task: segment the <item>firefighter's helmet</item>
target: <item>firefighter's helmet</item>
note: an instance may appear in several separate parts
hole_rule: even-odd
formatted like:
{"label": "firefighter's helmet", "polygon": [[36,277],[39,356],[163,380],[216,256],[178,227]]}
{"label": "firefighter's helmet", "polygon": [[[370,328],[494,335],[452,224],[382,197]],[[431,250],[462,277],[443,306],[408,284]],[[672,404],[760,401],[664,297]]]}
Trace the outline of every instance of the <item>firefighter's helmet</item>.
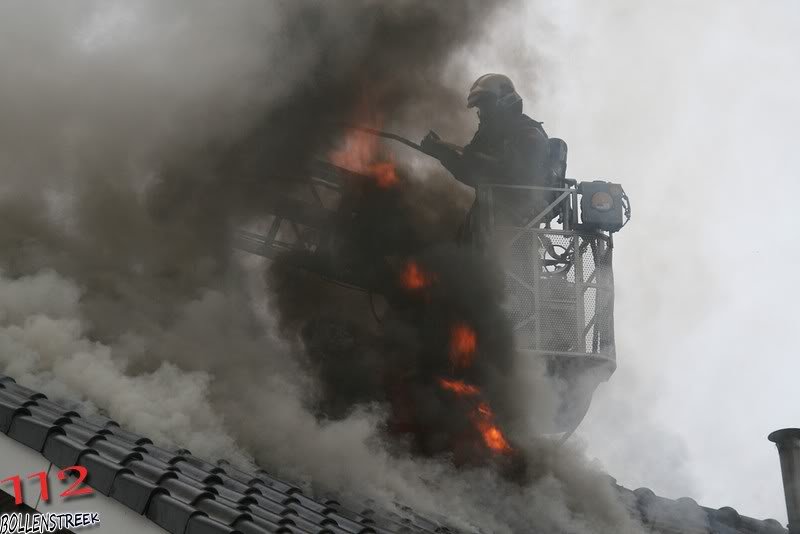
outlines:
{"label": "firefighter's helmet", "polygon": [[522,103],[522,99],[515,89],[513,82],[505,75],[493,73],[489,73],[482,76],[477,79],[472,86],[468,95],[467,102],[468,108],[477,107],[482,108],[485,104],[500,109],[511,109],[516,106],[521,108]]}

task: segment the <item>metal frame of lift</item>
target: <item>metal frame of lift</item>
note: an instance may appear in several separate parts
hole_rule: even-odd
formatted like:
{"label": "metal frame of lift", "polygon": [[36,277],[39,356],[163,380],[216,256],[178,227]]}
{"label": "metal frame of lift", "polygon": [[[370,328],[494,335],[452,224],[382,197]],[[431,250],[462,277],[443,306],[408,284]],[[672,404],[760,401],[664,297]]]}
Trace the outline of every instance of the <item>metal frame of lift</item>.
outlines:
{"label": "metal frame of lift", "polygon": [[311,174],[307,182],[300,187],[301,191],[309,200],[300,200],[277,191],[265,196],[265,212],[271,216],[266,234],[239,229],[232,236],[234,248],[272,259],[288,251],[302,250],[311,253],[321,253],[329,248],[333,237],[329,224],[336,212],[326,207],[321,194],[321,189],[327,189],[338,193],[342,186],[342,176],[349,172],[322,161],[316,161],[310,170]]}
{"label": "metal frame of lift", "polygon": [[[535,234],[540,241],[551,236],[562,236],[570,241],[573,252],[574,282],[571,282],[575,306],[572,350],[556,350],[542,346],[541,318],[548,302],[541,290],[542,281],[550,277],[545,268],[554,260],[543,254],[532,254],[530,259],[533,272],[542,273],[529,283],[507,268],[505,274],[533,295],[534,308],[532,313],[513,325],[517,332],[532,322],[535,329],[533,348],[519,347],[522,351],[553,361],[580,358],[581,363],[606,368],[609,376],[615,370],[616,362],[613,333],[613,274],[611,265],[613,245],[612,234],[584,228],[578,223],[579,192],[574,181],[566,180],[565,187],[520,186],[497,184],[482,184],[476,190],[478,202],[478,224],[485,242],[492,244],[498,229],[511,230],[514,234],[505,242],[509,245],[526,235]],[[302,251],[320,259],[317,274],[357,286],[357,280],[349,280],[347,274],[325,271],[325,257],[333,252],[335,235],[329,222],[336,212],[324,204],[320,189],[327,189],[337,194],[349,172],[323,161],[318,161],[312,166],[309,179],[302,187],[308,201],[277,194],[272,194],[265,209],[271,216],[266,234],[239,229],[232,237],[235,248],[272,259],[288,251]],[[539,191],[554,194],[555,198],[541,212],[533,214],[522,226],[502,226],[496,220],[495,196],[501,190]],[[586,294],[591,288],[596,292],[597,304],[588,318],[585,305]],[[584,273],[584,254],[592,254],[594,272]],[[559,216],[560,228],[551,228],[551,222]]]}
{"label": "metal frame of lift", "polygon": [[[510,246],[526,235],[535,235],[540,241],[551,236],[562,236],[571,242],[574,274],[573,291],[575,306],[575,321],[573,350],[553,350],[542,345],[541,325],[537,318],[541,317],[547,302],[541,290],[541,282],[551,276],[546,269],[547,262],[554,260],[547,257],[546,247],[542,247],[542,254],[531,254],[532,270],[540,275],[535,276],[532,284],[522,279],[508,266],[504,270],[506,275],[532,293],[534,302],[533,313],[514,324],[514,330],[518,331],[529,323],[534,323],[535,334],[533,348],[520,347],[520,350],[551,360],[578,359],[587,364],[606,368],[609,377],[617,365],[613,329],[613,282],[612,259],[613,241],[612,234],[581,227],[578,216],[579,192],[574,181],[569,180],[564,187],[521,186],[498,184],[484,184],[477,188],[480,228],[484,239],[488,244]],[[539,212],[534,214],[521,226],[500,225],[496,220],[497,208],[495,198],[499,190],[515,190],[555,194],[555,199]],[[591,287],[596,293],[596,304],[592,313],[587,318],[586,293]],[[591,254],[593,261],[593,272],[584,273],[584,254]],[[511,230],[511,238],[500,238],[497,230]],[[561,228],[551,228],[550,224],[558,216]],[[492,243],[500,239],[503,243]]]}

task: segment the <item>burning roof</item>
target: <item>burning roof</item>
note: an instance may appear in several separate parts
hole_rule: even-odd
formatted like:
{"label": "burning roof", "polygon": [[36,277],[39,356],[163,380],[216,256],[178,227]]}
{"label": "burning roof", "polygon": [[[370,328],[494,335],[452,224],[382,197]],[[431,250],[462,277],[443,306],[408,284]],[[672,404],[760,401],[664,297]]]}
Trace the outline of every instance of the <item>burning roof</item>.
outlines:
{"label": "burning roof", "polygon": [[[19,385],[10,377],[0,375],[0,431],[7,436],[0,437],[0,452],[7,444],[6,440],[16,440],[43,456],[57,467],[84,465],[89,472],[88,483],[98,493],[117,501],[171,533],[257,534],[276,533],[319,534],[458,533],[448,522],[445,509],[441,517],[421,516],[406,506],[399,505],[393,510],[385,510],[372,504],[349,501],[346,497],[309,495],[297,485],[276,478],[262,470],[244,470],[224,461],[212,463],[193,455],[187,450],[169,450],[152,443],[150,439],[122,428],[114,421],[101,416],[84,417],[39,393]],[[741,516],[731,508],[716,510],[700,507],[690,499],[671,500],[658,497],[644,487],[633,492],[618,486],[609,478],[608,485],[613,486],[632,514],[639,517],[653,532],[755,534],[785,534],[785,530],[774,520],[760,521]]]}

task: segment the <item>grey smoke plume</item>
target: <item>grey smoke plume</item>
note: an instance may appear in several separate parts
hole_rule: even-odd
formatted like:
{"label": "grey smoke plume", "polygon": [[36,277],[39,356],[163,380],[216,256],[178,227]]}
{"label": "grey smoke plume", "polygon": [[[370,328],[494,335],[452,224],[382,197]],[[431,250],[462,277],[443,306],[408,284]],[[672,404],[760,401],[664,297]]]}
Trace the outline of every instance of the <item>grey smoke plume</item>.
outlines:
{"label": "grey smoke plume", "polygon": [[[385,407],[363,403],[338,420],[319,418],[311,409],[319,384],[304,369],[297,339],[281,339],[258,265],[229,253],[226,237],[230,227],[261,213],[261,195],[275,187],[292,188],[309,158],[336,140],[339,122],[350,119],[368,82],[387,118],[402,125],[436,111],[443,116],[461,107],[462,95],[442,80],[464,46],[481,36],[496,7],[484,2],[445,4],[408,0],[392,3],[241,2],[223,7],[217,2],[165,3],[158,2],[4,3],[0,10],[0,173],[0,264],[0,361],[2,371],[49,394],[80,399],[87,410],[102,409],[122,423],[165,444],[186,446],[198,455],[250,462],[318,487],[406,503],[425,513],[446,510],[452,523],[492,531],[633,532],[637,529],[604,477],[585,464],[578,450],[557,447],[518,430],[534,476],[526,486],[510,484],[486,468],[457,470],[444,459],[415,459],[384,442]],[[547,409],[545,386],[533,372],[508,385],[511,392],[532,388],[543,400],[532,408],[532,418]],[[455,118],[446,127],[461,133]]]}
{"label": "grey smoke plume", "polygon": [[[745,516],[785,520],[785,507],[774,449],[764,438],[771,430],[798,421],[796,404],[781,402],[797,394],[796,311],[800,290],[779,273],[797,272],[796,234],[799,157],[795,142],[800,109],[796,104],[800,86],[796,68],[800,45],[796,28],[800,4],[710,1],[699,3],[680,0],[666,4],[572,0],[553,7],[540,19],[541,6],[531,2],[502,33],[528,36],[519,47],[535,45],[546,67],[525,74],[503,46],[502,36],[483,44],[481,58],[515,74],[515,82],[540,94],[535,117],[570,144],[569,176],[580,179],[608,179],[622,183],[634,202],[634,219],[616,239],[615,261],[618,370],[607,385],[601,386],[579,431],[589,440],[588,453],[602,459],[607,469],[627,487],[645,486],[668,498],[692,497],[707,507],[732,506]],[[752,388],[769,393],[745,395]]]}

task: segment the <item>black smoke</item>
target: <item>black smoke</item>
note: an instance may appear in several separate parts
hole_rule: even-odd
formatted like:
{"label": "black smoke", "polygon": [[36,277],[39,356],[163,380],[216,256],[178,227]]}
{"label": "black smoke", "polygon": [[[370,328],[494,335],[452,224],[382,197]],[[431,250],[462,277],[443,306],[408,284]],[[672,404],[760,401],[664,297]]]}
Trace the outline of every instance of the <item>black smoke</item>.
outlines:
{"label": "black smoke", "polygon": [[[320,418],[343,419],[361,405],[383,404],[389,414],[384,426],[388,438],[406,443],[412,452],[428,456],[450,456],[458,466],[498,461],[507,465],[509,454],[499,454],[488,449],[474,421],[476,406],[483,401],[495,412],[498,429],[511,419],[516,406],[507,386],[513,365],[512,333],[503,308],[503,277],[487,251],[473,246],[464,236],[465,211],[451,191],[419,185],[400,167],[401,182],[389,188],[380,187],[369,175],[345,185],[339,213],[329,221],[338,246],[337,255],[360,274],[347,280],[361,285],[353,290],[334,287],[339,280],[313,280],[314,255],[295,251],[275,260],[267,277],[286,335],[302,338],[311,371],[319,380],[321,389],[315,408]],[[455,368],[451,358],[454,328],[464,326],[475,333],[477,344],[469,366]],[[466,398],[440,386],[441,379],[456,380],[480,389],[480,394]],[[412,262],[425,279],[424,287],[410,288],[403,284],[404,271]],[[419,205],[433,201],[439,208],[439,216],[431,219]],[[360,290],[363,304],[352,306]],[[427,180],[446,181],[447,177],[433,176]],[[376,310],[376,299],[385,304]]]}
{"label": "black smoke", "polygon": [[[409,440],[412,452],[428,455],[454,454],[458,463],[491,457],[469,417],[475,407],[441,388],[437,380],[452,375],[448,357],[452,325],[463,323],[474,329],[479,341],[474,365],[456,377],[479,387],[501,424],[512,405],[504,385],[511,370],[511,333],[502,311],[502,281],[489,259],[464,244],[456,246],[458,229],[466,214],[450,178],[441,174],[421,177],[400,162],[400,184],[384,189],[367,178],[346,183],[337,218],[333,219],[338,248],[334,253],[363,273],[370,299],[384,297],[390,305],[376,326],[365,309],[343,312],[335,302],[349,299],[314,281],[297,269],[312,260],[291,253],[273,263],[268,281],[287,336],[300,336],[321,390],[316,408],[321,418],[343,418],[360,405],[379,403],[388,406],[387,434]],[[471,2],[443,5],[427,2],[408,2],[397,5],[366,3],[342,13],[357,34],[345,40],[326,40],[327,12],[312,4],[298,6],[285,31],[287,42],[314,40],[320,54],[304,73],[305,83],[296,87],[236,141],[204,151],[215,160],[202,166],[210,171],[198,185],[197,174],[181,168],[176,175],[165,174],[152,196],[161,202],[161,212],[188,222],[208,236],[229,225],[231,212],[241,219],[259,214],[265,203],[258,195],[287,194],[305,183],[313,160],[331,151],[348,132],[345,126],[362,120],[365,111],[402,127],[426,109],[437,109],[437,115],[463,114],[465,88],[456,88],[442,76],[450,58],[482,33],[485,22],[500,3]],[[401,265],[413,258],[436,279],[423,297],[405,294],[399,282]],[[429,185],[438,181],[450,186]]]}
{"label": "black smoke", "polygon": [[[239,12],[219,13],[213,3],[199,5],[190,13],[160,5],[157,27],[141,28],[129,48],[116,49],[116,40],[98,46],[86,34],[106,31],[100,2],[61,12],[48,39],[73,44],[55,57],[75,63],[69,70],[52,61],[53,82],[22,91],[13,85],[28,74],[30,65],[5,51],[8,77],[0,92],[36,98],[36,92],[59,89],[37,113],[52,115],[39,121],[33,111],[18,115],[10,105],[2,110],[3,128],[2,160],[21,185],[4,201],[0,239],[6,274],[17,278],[48,267],[79,283],[84,291],[82,304],[95,340],[128,348],[131,339],[156,337],[178,320],[187,303],[210,291],[230,292],[232,261],[230,236],[234,228],[265,215],[272,196],[291,194],[306,183],[310,163],[334,149],[365,109],[399,131],[424,131],[427,121],[454,125],[464,116],[465,86],[447,77],[452,60],[488,30],[487,23],[504,2],[467,1],[447,4],[417,0],[387,3],[366,1],[336,3],[305,1],[248,4]],[[445,173],[420,175],[398,155],[402,183],[391,191],[356,182],[347,187],[340,219],[332,221],[342,238],[339,254],[376,269],[375,288],[392,301],[382,326],[366,325],[371,316],[339,324],[320,317],[318,302],[326,298],[341,308],[352,298],[318,284],[306,286],[282,259],[274,265],[271,288],[286,338],[301,337],[320,382],[319,417],[339,419],[361,404],[384,403],[394,407],[386,428],[409,426],[396,421],[401,407],[410,413],[412,450],[426,454],[451,452],[464,423],[442,432],[440,427],[461,411],[434,382],[446,366],[451,323],[463,320],[476,329],[480,342],[476,365],[465,378],[482,386],[501,420],[505,404],[500,383],[510,364],[510,335],[499,310],[500,286],[488,262],[452,245],[465,212],[464,194]],[[438,276],[427,302],[417,302],[397,288],[397,269],[412,256]],[[133,359],[138,371],[150,370],[169,356],[151,349]],[[48,195],[67,199],[68,211],[53,218]],[[245,58],[230,53],[227,42],[247,41]],[[96,29],[71,33],[82,21],[95,22]],[[49,158],[25,157],[34,145]],[[161,50],[170,49],[169,62],[160,63]],[[211,72],[231,73],[222,84]],[[35,134],[40,123],[49,135]],[[184,68],[193,78],[175,75]]]}

